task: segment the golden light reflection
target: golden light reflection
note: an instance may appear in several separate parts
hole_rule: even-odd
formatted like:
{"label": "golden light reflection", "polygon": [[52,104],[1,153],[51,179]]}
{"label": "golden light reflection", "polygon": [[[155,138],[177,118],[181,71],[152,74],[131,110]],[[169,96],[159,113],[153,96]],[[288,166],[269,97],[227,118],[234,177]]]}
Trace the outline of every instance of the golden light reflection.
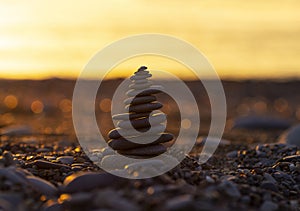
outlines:
{"label": "golden light reflection", "polygon": [[41,101],[37,100],[36,100],[34,101],[33,101],[31,105],[31,109],[33,113],[38,114],[42,113],[44,109],[44,105]]}
{"label": "golden light reflection", "polygon": [[12,95],[9,95],[5,97],[4,100],[4,104],[5,104],[7,108],[12,109],[16,108],[18,104],[18,100],[16,96]]}

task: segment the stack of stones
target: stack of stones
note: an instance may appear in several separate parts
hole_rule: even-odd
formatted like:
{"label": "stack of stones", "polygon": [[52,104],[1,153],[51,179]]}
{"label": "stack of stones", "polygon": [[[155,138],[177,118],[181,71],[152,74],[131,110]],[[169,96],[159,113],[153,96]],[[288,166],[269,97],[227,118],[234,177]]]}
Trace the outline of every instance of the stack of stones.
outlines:
{"label": "stack of stones", "polygon": [[[166,114],[154,110],[161,109],[163,105],[157,101],[155,94],[162,92],[156,88],[158,86],[152,86],[152,82],[148,80],[152,75],[147,71],[147,67],[141,66],[130,79],[133,83],[129,86],[130,90],[126,93],[128,97],[124,102],[127,113],[119,114],[113,116],[113,119],[118,121],[117,128],[110,131],[108,135],[110,139],[108,143],[110,147],[118,152],[118,153],[134,157],[153,157],[166,152],[167,148],[162,143],[170,142],[173,138],[173,135],[168,133],[159,133],[165,128],[163,124],[166,120]],[[142,133],[147,131],[151,128],[150,136],[153,134],[157,139],[150,143],[139,144],[138,141],[146,140],[152,140],[155,138],[151,137],[147,137]],[[134,140],[134,142],[127,140],[126,138]],[[149,120],[150,115],[151,116],[151,126]],[[136,130],[129,130],[133,127]],[[137,133],[138,130],[141,133]]]}

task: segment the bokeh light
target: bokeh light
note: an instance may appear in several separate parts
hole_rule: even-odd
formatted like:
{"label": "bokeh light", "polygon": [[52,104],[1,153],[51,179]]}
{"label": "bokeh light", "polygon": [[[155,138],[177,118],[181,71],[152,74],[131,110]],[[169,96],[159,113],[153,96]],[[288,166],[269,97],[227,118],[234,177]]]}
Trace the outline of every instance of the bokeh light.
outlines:
{"label": "bokeh light", "polygon": [[12,109],[16,108],[18,104],[18,100],[16,96],[12,95],[9,95],[4,98],[4,103],[7,108]]}
{"label": "bokeh light", "polygon": [[64,99],[60,101],[59,106],[60,110],[65,113],[71,112],[72,110],[72,104],[71,100],[67,99]]}
{"label": "bokeh light", "polygon": [[31,109],[33,113],[38,114],[42,113],[44,109],[44,105],[41,101],[37,100],[36,100],[34,101],[33,101],[31,105]]}

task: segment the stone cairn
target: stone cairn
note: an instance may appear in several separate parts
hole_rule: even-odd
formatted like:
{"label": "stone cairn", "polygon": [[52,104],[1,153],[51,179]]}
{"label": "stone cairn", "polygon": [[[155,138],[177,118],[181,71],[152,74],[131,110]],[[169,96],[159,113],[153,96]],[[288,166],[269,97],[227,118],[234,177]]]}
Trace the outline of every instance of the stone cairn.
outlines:
{"label": "stone cairn", "polygon": [[[129,113],[118,114],[113,116],[113,119],[118,121],[117,128],[110,131],[108,135],[110,139],[107,144],[119,153],[125,155],[144,158],[145,157],[153,157],[166,152],[167,148],[162,144],[170,141],[174,138],[172,134],[164,132],[160,133],[164,127],[163,123],[166,121],[166,114],[159,112],[155,112],[155,110],[162,108],[163,105],[157,101],[155,94],[162,92],[154,87],[158,86],[152,86],[152,82],[148,80],[152,75],[147,71],[147,67],[141,66],[130,79],[133,83],[129,85],[130,90],[125,94],[129,97],[124,102],[125,108]],[[138,140],[154,139],[151,135],[147,137],[144,135],[137,134],[136,131],[145,132],[149,130],[150,128],[153,135],[159,138],[150,143],[144,144],[138,144]],[[149,117],[151,114],[152,129],[149,121]],[[130,130],[130,126],[137,130]],[[127,140],[130,136],[130,140],[134,140],[134,142]]]}

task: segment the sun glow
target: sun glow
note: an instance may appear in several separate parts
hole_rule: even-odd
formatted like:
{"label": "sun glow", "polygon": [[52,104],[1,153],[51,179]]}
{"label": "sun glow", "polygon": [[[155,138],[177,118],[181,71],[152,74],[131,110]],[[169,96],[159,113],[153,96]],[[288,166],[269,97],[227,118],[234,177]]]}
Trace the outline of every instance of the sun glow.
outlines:
{"label": "sun glow", "polygon": [[[215,0],[205,1],[175,1],[171,3],[154,1],[115,0],[108,2],[92,0],[88,1],[79,0],[75,2],[70,0],[63,1],[53,0],[40,1],[29,0],[27,1],[5,1],[1,3],[0,12],[0,78],[26,78],[69,77],[76,78],[80,72],[95,53],[114,41],[133,34],[150,33],[161,33],[176,36],[189,42],[203,52],[215,67],[219,75],[224,78],[261,78],[300,77],[300,62],[299,58],[300,42],[300,30],[299,26],[300,18],[300,1],[292,0],[283,1],[273,0],[265,2],[257,0],[246,3],[238,0],[219,1]],[[175,64],[167,67],[162,63],[149,63],[150,66],[172,69],[179,74],[186,72]],[[132,67],[138,67],[133,59],[131,64],[123,65],[125,72],[132,71]],[[117,77],[121,74],[117,73],[110,76]]]}

